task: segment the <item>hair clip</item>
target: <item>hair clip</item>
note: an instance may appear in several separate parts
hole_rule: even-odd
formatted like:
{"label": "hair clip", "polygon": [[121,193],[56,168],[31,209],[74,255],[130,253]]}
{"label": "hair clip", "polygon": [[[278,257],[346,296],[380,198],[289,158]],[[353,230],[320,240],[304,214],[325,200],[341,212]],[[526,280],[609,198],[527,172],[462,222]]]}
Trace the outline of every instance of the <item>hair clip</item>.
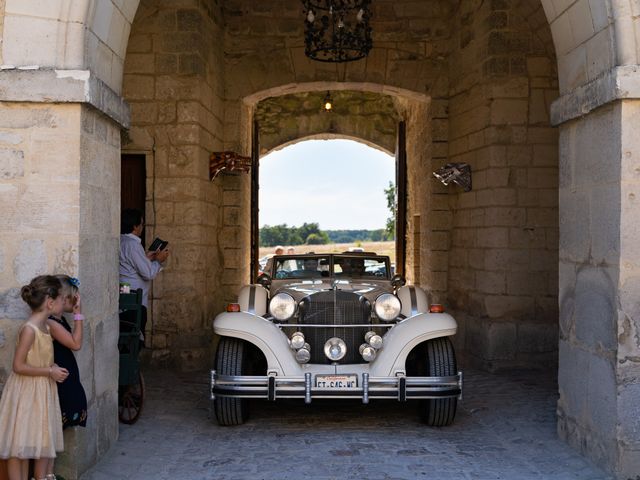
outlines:
{"label": "hair clip", "polygon": [[80,286],[80,282],[78,278],[73,277],[69,277],[68,281],[70,285],[71,285],[77,288]]}

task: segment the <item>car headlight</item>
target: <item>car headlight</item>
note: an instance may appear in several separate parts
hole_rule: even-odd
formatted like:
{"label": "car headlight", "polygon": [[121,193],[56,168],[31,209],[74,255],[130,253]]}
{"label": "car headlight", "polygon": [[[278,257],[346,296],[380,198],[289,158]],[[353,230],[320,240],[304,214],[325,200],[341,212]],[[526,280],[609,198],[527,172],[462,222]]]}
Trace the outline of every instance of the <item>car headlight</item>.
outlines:
{"label": "car headlight", "polygon": [[305,343],[305,338],[303,333],[301,332],[294,332],[291,337],[290,342],[291,348],[297,350],[304,347]]}
{"label": "car headlight", "polygon": [[346,355],[347,351],[347,346],[343,339],[336,337],[328,339],[324,346],[324,352],[326,357],[330,360],[335,362],[340,360]]}
{"label": "car headlight", "polygon": [[303,364],[309,362],[310,358],[310,348],[307,348],[308,344],[304,344],[306,346],[298,350],[295,354],[296,361],[301,364]]}
{"label": "car headlight", "polygon": [[293,317],[296,305],[295,301],[291,295],[281,292],[274,296],[269,303],[269,312],[277,321],[286,321]]}
{"label": "car headlight", "polygon": [[376,349],[366,343],[365,343],[361,345],[360,344],[359,351],[364,360],[368,362],[372,362],[376,357]]}
{"label": "car headlight", "polygon": [[375,302],[375,313],[380,320],[388,322],[397,318],[401,311],[401,304],[399,299],[394,295],[389,293],[385,293],[379,296],[378,296]]}
{"label": "car headlight", "polygon": [[375,349],[377,350],[381,349],[383,345],[383,341],[382,337],[377,334],[376,332],[372,331],[368,331],[365,335],[365,342]]}

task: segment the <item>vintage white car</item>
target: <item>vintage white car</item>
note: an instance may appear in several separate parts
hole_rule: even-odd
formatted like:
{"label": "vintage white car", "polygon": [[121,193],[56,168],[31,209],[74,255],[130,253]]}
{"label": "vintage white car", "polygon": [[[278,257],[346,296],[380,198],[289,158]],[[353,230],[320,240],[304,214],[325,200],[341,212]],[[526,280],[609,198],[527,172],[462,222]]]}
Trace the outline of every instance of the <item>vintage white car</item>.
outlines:
{"label": "vintage white car", "polygon": [[453,423],[457,404],[462,392],[462,372],[458,371],[453,347],[449,337],[456,333],[457,325],[453,317],[444,312],[441,305],[430,304],[427,293],[419,287],[406,285],[400,276],[391,276],[389,257],[363,252],[340,254],[277,255],[270,259],[257,283],[241,288],[237,304],[229,304],[226,312],[219,314],[213,322],[214,332],[221,336],[211,376],[211,397],[217,422],[222,425],[239,425],[248,418],[248,399],[304,399],[308,404],[314,399],[359,399],[366,404],[372,399],[419,400],[419,408],[426,425],[443,426]]}

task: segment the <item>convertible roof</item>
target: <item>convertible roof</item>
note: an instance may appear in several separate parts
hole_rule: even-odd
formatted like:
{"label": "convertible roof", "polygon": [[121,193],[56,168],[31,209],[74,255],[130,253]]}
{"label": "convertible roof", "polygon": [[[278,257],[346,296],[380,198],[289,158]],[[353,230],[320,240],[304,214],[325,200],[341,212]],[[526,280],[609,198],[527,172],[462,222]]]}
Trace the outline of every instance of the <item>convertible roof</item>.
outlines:
{"label": "convertible roof", "polygon": [[275,255],[271,258],[303,258],[307,257],[328,256],[342,256],[357,257],[361,256],[370,257],[388,257],[388,255],[379,254],[374,252],[354,252],[344,251],[346,252],[332,253],[321,253],[309,252],[298,254],[287,254]]}

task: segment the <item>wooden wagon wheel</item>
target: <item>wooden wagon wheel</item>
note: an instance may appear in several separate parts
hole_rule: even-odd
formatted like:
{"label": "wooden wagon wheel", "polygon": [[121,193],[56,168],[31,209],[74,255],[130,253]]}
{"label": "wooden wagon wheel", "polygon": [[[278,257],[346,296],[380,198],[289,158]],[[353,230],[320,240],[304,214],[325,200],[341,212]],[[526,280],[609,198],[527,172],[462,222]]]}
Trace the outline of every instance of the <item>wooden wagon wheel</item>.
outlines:
{"label": "wooden wagon wheel", "polygon": [[140,371],[138,374],[138,383],[131,385],[125,385],[119,387],[118,409],[120,422],[127,424],[134,424],[139,418],[143,407],[145,394],[145,387],[143,375]]}

